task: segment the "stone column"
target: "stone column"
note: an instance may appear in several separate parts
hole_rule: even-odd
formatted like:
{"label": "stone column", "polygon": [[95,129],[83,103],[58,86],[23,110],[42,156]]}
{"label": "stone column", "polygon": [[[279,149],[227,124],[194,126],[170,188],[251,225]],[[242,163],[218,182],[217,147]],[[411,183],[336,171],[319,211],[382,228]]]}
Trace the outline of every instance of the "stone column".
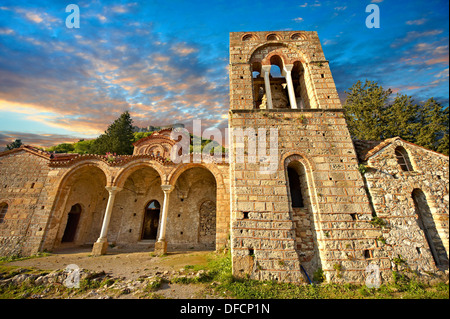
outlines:
{"label": "stone column", "polygon": [[164,197],[162,213],[160,226],[159,231],[158,239],[156,243],[155,244],[155,254],[158,255],[162,255],[166,253],[167,251],[167,243],[165,239],[167,218],[169,203],[169,195],[173,189],[175,187],[172,185],[161,185],[161,187],[164,193]]}
{"label": "stone column", "polygon": [[117,193],[123,189],[116,186],[106,186],[105,188],[109,191],[109,196],[105,213],[103,220],[100,236],[96,242],[93,246],[92,255],[97,256],[105,254],[107,249],[108,244],[107,239],[107,234],[115,198]]}
{"label": "stone column", "polygon": [[296,101],[294,88],[293,85],[291,73],[293,66],[291,63],[290,65],[286,65],[283,67],[282,74],[286,79],[288,90],[289,99],[291,107],[291,109],[297,109],[297,105]]}
{"label": "stone column", "polygon": [[272,98],[271,94],[270,77],[270,71],[271,65],[263,65],[261,68],[261,74],[264,78],[265,90],[267,102],[267,109],[273,109]]}

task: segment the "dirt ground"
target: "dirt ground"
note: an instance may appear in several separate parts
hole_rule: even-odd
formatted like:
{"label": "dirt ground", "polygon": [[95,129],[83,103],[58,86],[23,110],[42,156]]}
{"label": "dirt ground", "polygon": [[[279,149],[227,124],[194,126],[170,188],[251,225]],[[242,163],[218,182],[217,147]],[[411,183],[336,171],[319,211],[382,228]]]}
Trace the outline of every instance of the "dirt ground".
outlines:
{"label": "dirt ground", "polygon": [[[129,248],[110,248],[106,255],[95,257],[91,256],[91,248],[72,247],[59,250],[47,256],[11,262],[6,265],[43,270],[53,270],[64,269],[71,264],[75,264],[80,268],[99,272],[102,271],[114,278],[120,278],[124,281],[132,281],[144,277],[177,275],[186,265],[206,265],[208,257],[213,251],[196,251],[192,250],[168,251],[167,256],[157,257],[152,255],[153,249],[140,249],[135,247]],[[187,299],[194,298],[209,298],[202,293],[206,287],[200,284],[180,284],[164,283],[158,291],[158,294],[165,298]]]}

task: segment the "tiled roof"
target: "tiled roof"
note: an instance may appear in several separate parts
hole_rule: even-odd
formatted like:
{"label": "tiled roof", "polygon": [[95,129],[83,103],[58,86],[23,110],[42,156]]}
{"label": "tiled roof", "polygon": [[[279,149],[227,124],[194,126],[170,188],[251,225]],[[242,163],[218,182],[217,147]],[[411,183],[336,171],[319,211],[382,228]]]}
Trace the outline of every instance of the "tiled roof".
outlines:
{"label": "tiled roof", "polygon": [[0,156],[4,156],[15,153],[23,151],[25,151],[44,158],[49,159],[51,158],[51,153],[40,149],[30,145],[22,145],[21,147],[12,149],[13,150],[7,150],[3,152],[0,152]]}
{"label": "tiled roof", "polygon": [[365,161],[366,156],[370,150],[379,145],[384,142],[383,141],[365,140],[358,140],[354,139],[356,140],[352,140],[358,159],[360,162]]}
{"label": "tiled roof", "polygon": [[421,149],[443,156],[447,156],[440,153],[427,149],[423,147],[410,142],[404,140],[399,137],[393,137],[382,141],[360,140],[352,140],[359,160],[360,162],[364,162],[368,160],[372,156],[387,146],[398,140],[415,147],[421,148]]}

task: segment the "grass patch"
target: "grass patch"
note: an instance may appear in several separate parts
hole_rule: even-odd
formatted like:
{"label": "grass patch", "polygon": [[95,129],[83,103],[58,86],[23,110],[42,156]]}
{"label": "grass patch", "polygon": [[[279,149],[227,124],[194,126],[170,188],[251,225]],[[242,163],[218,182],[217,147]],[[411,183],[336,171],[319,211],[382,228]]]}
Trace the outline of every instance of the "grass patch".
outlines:
{"label": "grass patch", "polygon": [[[232,276],[232,271],[231,256],[229,252],[226,254],[211,254],[208,262],[206,266],[187,266],[187,269],[205,270],[204,276],[191,278],[183,277],[175,279],[175,282],[188,284],[193,283],[211,283],[215,281],[214,290],[221,295],[225,295],[233,298],[244,299],[395,299],[399,298],[416,299],[449,299],[449,289],[448,284],[442,283],[432,286],[421,283],[413,279],[405,280],[404,278],[395,280],[391,283],[382,284],[379,288],[369,288],[364,285],[325,283],[314,285],[303,285],[292,283],[283,283],[272,281],[261,281],[246,279],[237,279]],[[336,265],[336,271],[340,270],[340,265]],[[317,275],[323,277],[323,272]]]}
{"label": "grass patch", "polygon": [[18,255],[6,256],[1,256],[0,259],[0,263],[5,263],[24,260],[30,259],[43,257],[50,256],[51,254],[47,252],[40,252],[36,254],[31,256],[22,256]]}

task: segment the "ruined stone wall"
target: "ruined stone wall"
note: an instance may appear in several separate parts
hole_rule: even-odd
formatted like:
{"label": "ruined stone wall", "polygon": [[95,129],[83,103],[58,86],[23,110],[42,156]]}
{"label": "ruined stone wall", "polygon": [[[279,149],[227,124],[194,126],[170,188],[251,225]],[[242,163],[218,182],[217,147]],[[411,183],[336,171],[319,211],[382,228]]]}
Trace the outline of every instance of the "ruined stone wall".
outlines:
{"label": "ruined stone wall", "polygon": [[112,213],[108,235],[108,240],[113,243],[118,244],[127,244],[140,242],[142,238],[142,231],[146,207],[150,201],[157,200],[162,208],[164,195],[161,186],[161,178],[156,171],[148,167],[136,171],[128,177],[121,191],[117,194]]}
{"label": "ruined stone wall", "polygon": [[[316,32],[289,31],[283,32],[236,32],[230,34],[230,101],[229,128],[252,129],[257,133],[259,128],[266,128],[268,141],[270,127],[278,131],[277,170],[272,174],[263,174],[258,170],[264,164],[246,155],[244,163],[237,163],[236,152],[230,160],[232,202],[231,213],[233,271],[236,276],[297,282],[306,280],[300,264],[304,262],[310,278],[320,267],[330,281],[362,282],[365,277],[365,268],[371,263],[377,263],[384,277],[390,268],[389,260],[378,245],[371,232],[378,230],[371,223],[371,208],[358,167],[357,157],[348,130],[328,62],[325,58]],[[256,98],[252,89],[252,68],[259,63],[264,66],[270,64],[274,55],[286,65],[293,65],[300,70],[300,94],[304,101],[305,109],[256,109]],[[286,172],[286,163],[296,158],[305,168],[308,191],[308,207],[302,210],[292,208]],[[247,152],[250,143],[255,143],[257,137],[253,136],[241,142],[230,138],[232,149],[243,147]]]}
{"label": "ruined stone wall", "polygon": [[[434,234],[434,239],[442,244],[439,253],[443,259],[447,259],[447,270],[448,268],[449,231],[449,208],[449,158],[398,139],[369,158],[367,164],[367,172],[364,174],[376,214],[388,224],[372,237],[378,236],[377,244],[385,251],[391,260],[400,256],[405,259],[411,268],[423,274],[437,269],[424,233],[419,224],[419,215],[412,196],[413,191],[419,189],[425,194],[425,198],[432,216],[431,220],[425,222]],[[396,146],[401,146],[406,150],[414,171],[403,171],[397,161],[395,154]],[[418,208],[424,210],[423,206]]]}
{"label": "ruined stone wall", "polygon": [[83,165],[67,168],[50,168],[46,185],[48,189],[48,211],[41,221],[43,232],[43,237],[39,249],[51,251],[59,247],[65,231],[68,219],[68,215],[72,206],[79,204],[82,208],[75,236],[73,243],[79,245],[91,243],[97,239],[100,230],[104,212],[108,198],[108,193],[105,188],[106,182],[106,177],[104,172],[94,164],[88,162]]}
{"label": "ruined stone wall", "polygon": [[40,226],[33,223],[46,209],[46,204],[45,199],[46,195],[45,186],[49,169],[47,166],[47,159],[31,154],[25,151],[21,151],[0,157],[0,203],[8,203],[8,210],[4,219],[0,226],[0,255],[25,255],[37,252],[35,248],[41,236],[40,230]]}
{"label": "ruined stone wall", "polygon": [[[67,222],[70,209],[75,204],[80,204],[83,208],[74,244],[92,244],[98,239],[109,195],[105,188],[107,184],[111,185],[112,181],[123,189],[116,194],[108,231],[108,242],[117,245],[132,245],[141,242],[145,210],[148,203],[152,200],[157,200],[161,207],[160,218],[165,195],[160,187],[164,180],[167,184],[168,177],[183,166],[174,164],[168,164],[155,170],[153,166],[141,159],[124,167],[108,165],[101,161],[89,159],[72,167],[50,168],[48,187],[52,186],[49,192],[51,201],[43,227],[44,239],[40,249],[54,250],[60,246]],[[177,189],[171,193],[166,232],[169,249],[182,246],[200,248],[219,249],[227,245],[229,230],[229,198],[228,165],[207,164],[208,168],[197,168],[192,176],[181,175],[170,181],[180,189],[179,184],[186,184],[182,195]],[[210,214],[201,218],[200,213],[201,205],[206,202],[214,202],[214,209],[209,209]],[[208,234],[200,235],[200,225],[206,221],[207,225],[203,224],[203,229],[207,229]],[[214,177],[208,170],[214,170]],[[220,181],[216,187],[216,178]],[[179,200],[185,195],[183,201]]]}
{"label": "ruined stone wall", "polygon": [[[207,201],[213,202],[216,207],[216,182],[213,175],[205,169],[196,167],[187,170],[178,177],[175,188],[171,194],[171,198],[168,215],[167,240],[169,245],[188,248],[204,246],[203,247],[215,248],[215,238],[208,243],[200,241],[200,209],[203,203]],[[216,213],[215,209],[209,213]],[[208,219],[212,221],[213,217]]]}
{"label": "ruined stone wall", "polygon": [[[313,241],[314,248],[309,247],[305,249],[316,268],[307,267],[310,279],[318,268],[323,268],[328,280],[337,281],[360,282],[364,279],[366,266],[371,263],[379,264],[382,273],[390,269],[390,263],[370,233],[377,229],[369,223],[372,217],[368,199],[364,190],[364,184],[358,169],[358,163],[342,112],[334,111],[274,111],[267,113],[259,111],[231,111],[230,127],[250,127],[254,129],[275,127],[278,131],[278,167],[275,174],[263,174],[259,171],[262,164],[256,163],[231,163],[231,176],[233,196],[232,207],[232,241],[234,273],[239,276],[248,273],[252,279],[273,279],[285,281],[306,281],[300,266],[300,259],[304,252],[296,234],[296,225],[311,223],[310,228],[314,235],[308,238]],[[292,209],[288,191],[285,161],[291,156],[297,156],[305,166],[308,177],[308,190],[311,203],[312,217],[301,222]],[[248,151],[248,138],[244,143],[244,149]],[[311,257],[313,250],[316,255]]]}

